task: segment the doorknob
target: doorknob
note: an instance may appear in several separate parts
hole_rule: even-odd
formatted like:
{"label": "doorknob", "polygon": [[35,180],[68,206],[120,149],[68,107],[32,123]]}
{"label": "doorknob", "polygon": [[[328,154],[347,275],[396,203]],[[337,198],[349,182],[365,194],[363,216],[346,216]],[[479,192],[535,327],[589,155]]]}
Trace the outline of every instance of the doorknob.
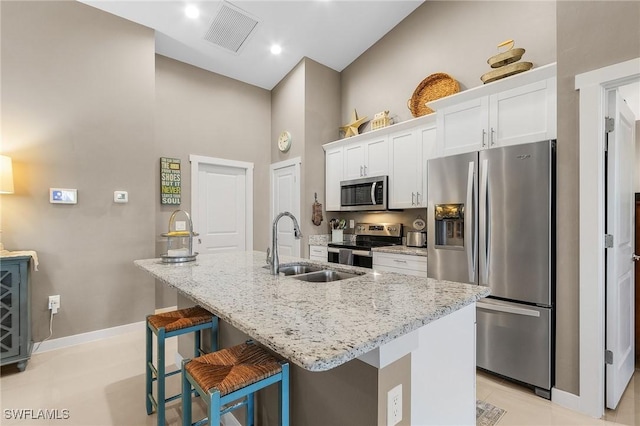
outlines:
{"label": "doorknob", "polygon": [[640,261],[640,256],[639,256],[635,254],[632,255],[632,260],[635,262]]}

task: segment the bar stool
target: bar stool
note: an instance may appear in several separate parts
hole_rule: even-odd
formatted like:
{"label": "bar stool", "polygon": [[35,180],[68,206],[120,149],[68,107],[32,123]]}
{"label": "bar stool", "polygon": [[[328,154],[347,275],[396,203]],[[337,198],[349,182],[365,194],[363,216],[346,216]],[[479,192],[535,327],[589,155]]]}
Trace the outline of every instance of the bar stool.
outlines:
{"label": "bar stool", "polygon": [[[205,353],[201,347],[201,331],[211,329],[211,344],[213,352],[218,349],[218,317],[212,314],[203,308],[198,306],[159,314],[148,315],[146,319],[146,406],[147,414],[152,414],[154,407],[157,412],[157,425],[165,426],[165,404],[182,396],[181,392],[168,398],[165,395],[165,378],[180,373],[181,369],[165,374],[165,339],[189,333],[195,333],[194,356],[199,356]],[[157,338],[157,362],[155,367],[152,360],[152,332]],[[153,394],[152,382],[157,381],[157,399]]]}
{"label": "bar stool", "polygon": [[[191,399],[192,385],[195,389],[196,395],[202,397],[208,407],[208,416],[193,425],[202,425],[208,421],[210,426],[218,426],[222,415],[237,409],[243,406],[247,406],[247,426],[254,426],[254,393],[274,383],[279,383],[280,403],[280,421],[282,426],[289,426],[289,364],[279,360],[251,341],[242,344],[211,353],[189,360],[183,360],[182,369],[183,373],[182,388],[183,426],[192,426],[192,409]],[[243,401],[227,406],[231,402],[239,399]]]}

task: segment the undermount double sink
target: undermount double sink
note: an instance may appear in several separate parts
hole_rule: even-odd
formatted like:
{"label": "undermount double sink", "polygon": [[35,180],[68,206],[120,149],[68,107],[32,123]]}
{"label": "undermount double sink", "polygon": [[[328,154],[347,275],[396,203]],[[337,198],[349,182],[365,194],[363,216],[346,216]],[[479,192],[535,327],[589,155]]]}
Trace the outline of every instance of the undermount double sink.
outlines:
{"label": "undermount double sink", "polygon": [[338,271],[329,269],[325,269],[319,266],[304,264],[286,264],[280,266],[279,271],[281,275],[290,276],[295,279],[308,282],[332,282],[356,277],[363,274]]}

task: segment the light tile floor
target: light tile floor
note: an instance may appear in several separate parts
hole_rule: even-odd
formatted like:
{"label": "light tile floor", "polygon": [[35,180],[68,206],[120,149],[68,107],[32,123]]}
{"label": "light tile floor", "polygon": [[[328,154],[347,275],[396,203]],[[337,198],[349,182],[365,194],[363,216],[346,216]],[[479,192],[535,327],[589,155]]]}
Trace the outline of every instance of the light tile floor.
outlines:
{"label": "light tile floor", "polygon": [[[155,425],[156,415],[146,416],[144,404],[144,332],[140,331],[85,344],[34,355],[29,363],[25,372],[20,373],[15,366],[2,367],[0,375],[0,425],[119,425]],[[519,425],[640,425],[640,380],[633,378],[618,409],[606,413],[605,419],[593,419],[560,407],[534,395],[531,391],[479,371],[477,378],[477,398],[507,410],[498,426]],[[61,416],[63,410],[68,410],[69,418],[65,420],[20,420],[9,418],[6,410],[32,409],[36,415],[38,409],[57,409]],[[179,402],[172,402],[167,411],[167,424],[178,425],[181,414]],[[169,387],[172,392],[179,391],[179,379],[175,376],[170,379]],[[176,339],[169,339],[167,345],[167,354],[176,353]],[[203,406],[197,404],[194,408],[194,418],[202,414]]]}
{"label": "light tile floor", "polygon": [[593,425],[617,425],[640,426],[640,369],[636,369],[619,405],[616,410],[607,410],[603,419],[594,419],[572,411],[537,396],[530,389],[486,373],[478,371],[476,391],[477,399],[488,402],[507,411],[499,422],[499,426],[522,425],[564,425],[586,426]]}

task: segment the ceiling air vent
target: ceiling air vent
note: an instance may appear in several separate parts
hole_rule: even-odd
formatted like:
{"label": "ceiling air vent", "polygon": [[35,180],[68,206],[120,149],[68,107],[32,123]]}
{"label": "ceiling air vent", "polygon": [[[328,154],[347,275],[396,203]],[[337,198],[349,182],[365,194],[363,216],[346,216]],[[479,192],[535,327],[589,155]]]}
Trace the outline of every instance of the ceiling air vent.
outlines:
{"label": "ceiling air vent", "polygon": [[231,51],[237,54],[245,44],[251,34],[256,27],[259,21],[244,11],[235,6],[230,3],[223,1],[221,6],[213,20],[207,33],[205,34],[204,39],[227,50]]}

